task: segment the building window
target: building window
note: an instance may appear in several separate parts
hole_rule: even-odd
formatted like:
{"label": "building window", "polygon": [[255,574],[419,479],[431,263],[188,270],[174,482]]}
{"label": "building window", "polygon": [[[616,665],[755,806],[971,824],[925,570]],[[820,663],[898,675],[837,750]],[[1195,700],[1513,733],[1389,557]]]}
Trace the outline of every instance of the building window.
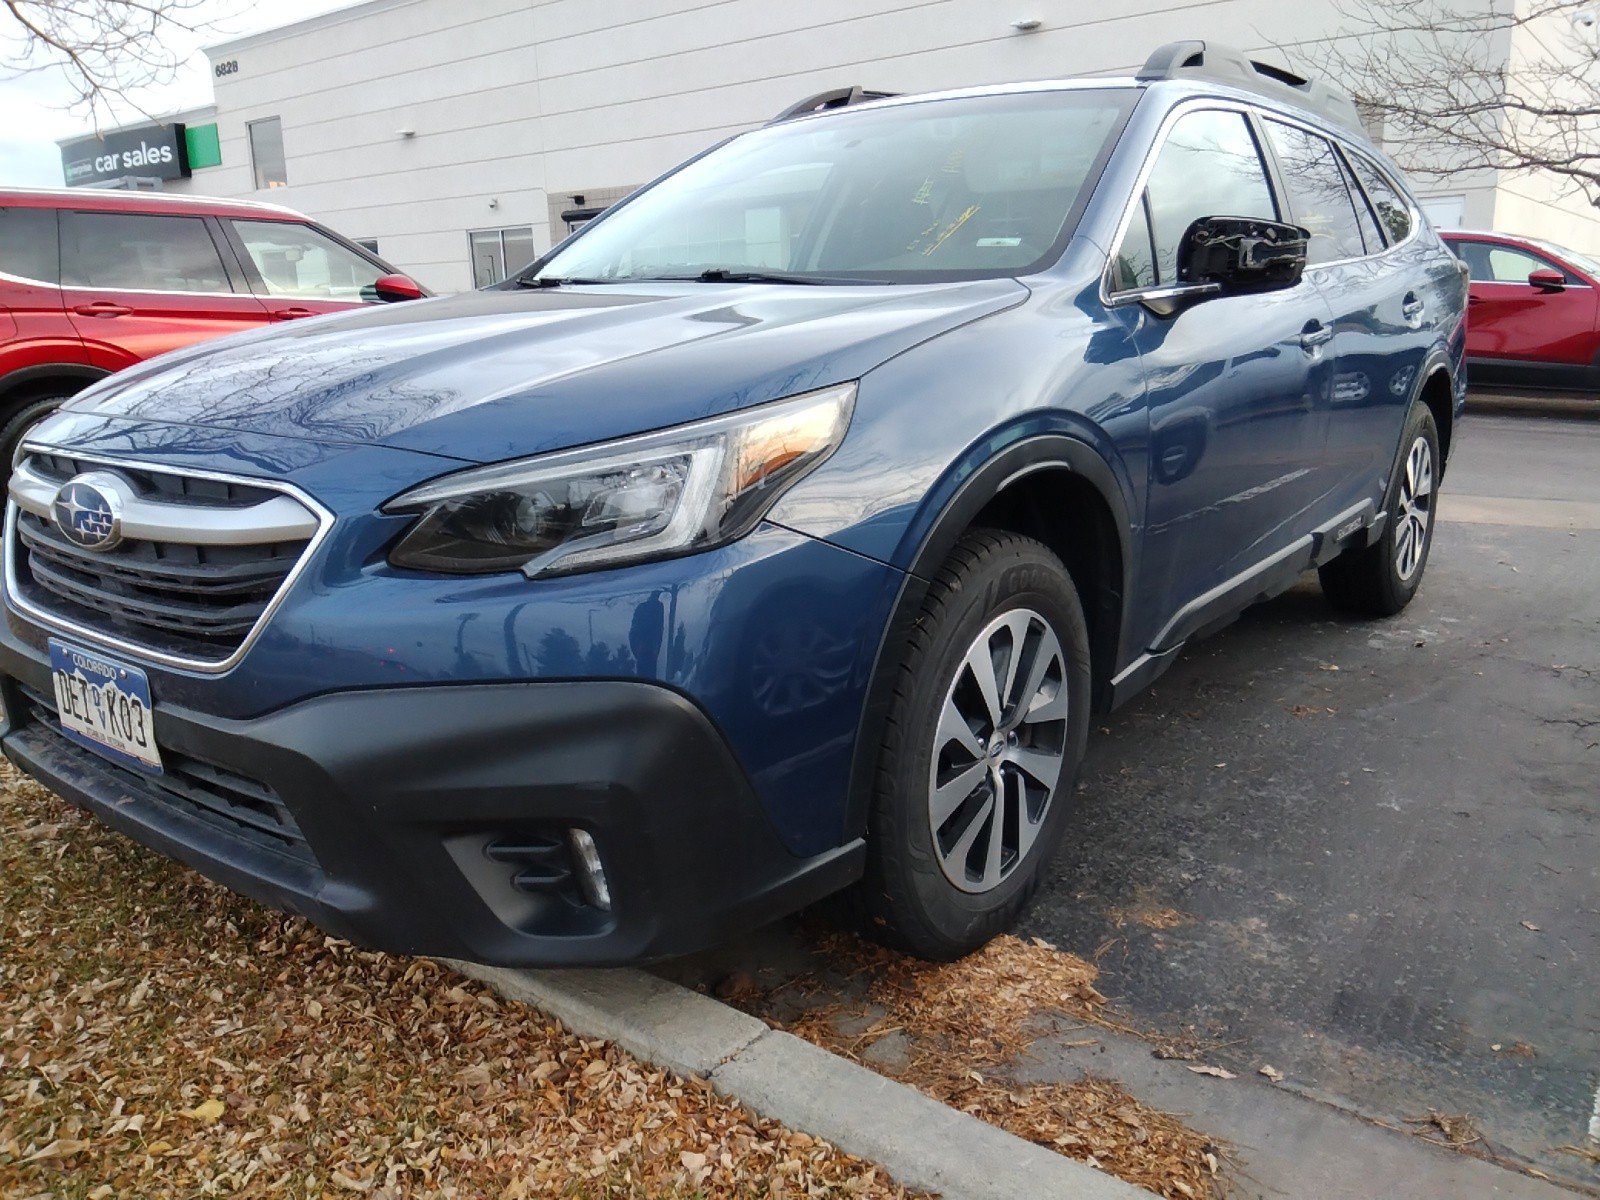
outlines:
{"label": "building window", "polygon": [[254,173],[254,181],[256,189],[284,188],[288,183],[280,117],[273,117],[246,124]]}
{"label": "building window", "polygon": [[375,255],[380,255],[378,239],[355,238],[355,243]]}
{"label": "building window", "polygon": [[501,282],[533,261],[535,256],[531,226],[521,226],[496,230],[474,231],[469,234],[471,261],[474,287],[481,288]]}

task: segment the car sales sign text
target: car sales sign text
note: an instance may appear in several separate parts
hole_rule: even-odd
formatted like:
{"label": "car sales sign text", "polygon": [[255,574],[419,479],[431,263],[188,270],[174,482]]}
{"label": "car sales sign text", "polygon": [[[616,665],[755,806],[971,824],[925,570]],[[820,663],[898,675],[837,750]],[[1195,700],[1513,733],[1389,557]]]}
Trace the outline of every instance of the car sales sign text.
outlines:
{"label": "car sales sign text", "polygon": [[190,176],[184,124],[150,125],[118,130],[74,140],[61,146],[62,164],[66,183],[71,187],[98,184],[127,177],[154,178],[168,180]]}

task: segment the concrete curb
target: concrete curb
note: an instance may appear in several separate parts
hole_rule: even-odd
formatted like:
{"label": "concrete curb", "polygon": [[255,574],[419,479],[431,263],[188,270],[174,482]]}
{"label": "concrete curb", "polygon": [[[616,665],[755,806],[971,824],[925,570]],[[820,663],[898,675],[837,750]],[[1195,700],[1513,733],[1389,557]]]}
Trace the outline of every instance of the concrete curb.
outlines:
{"label": "concrete curb", "polygon": [[637,970],[516,970],[450,961],[459,972],[486,983],[502,995],[537,1007],[580,1035],[611,1040],[635,1056],[678,1073],[705,1077],[717,1091],[763,1116],[824,1140],[885,1169],[900,1184],[955,1200],[1012,1200],[1023,1196],[1072,1200],[1138,1200],[1151,1194],[998,1129],[789,1034],[771,1030],[764,1023],[697,992]]}

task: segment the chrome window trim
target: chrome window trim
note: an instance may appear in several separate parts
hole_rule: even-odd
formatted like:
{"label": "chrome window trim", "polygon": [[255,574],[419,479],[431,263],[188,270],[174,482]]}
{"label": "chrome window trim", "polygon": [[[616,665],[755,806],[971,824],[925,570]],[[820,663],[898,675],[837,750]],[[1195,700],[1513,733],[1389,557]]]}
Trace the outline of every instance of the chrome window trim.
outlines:
{"label": "chrome window trim", "polygon": [[260,294],[247,291],[211,292],[152,289],[144,289],[107,285],[74,285],[62,284],[53,286],[64,292],[112,293],[117,294],[167,296],[185,296],[209,298],[258,299]]}
{"label": "chrome window trim", "polygon": [[[1307,265],[1306,272],[1379,259],[1410,245],[1419,235],[1422,224],[1419,211],[1407,190],[1396,183],[1390,172],[1382,168],[1373,157],[1339,135],[1279,110],[1219,97],[1197,97],[1175,104],[1164,118],[1146,153],[1130,196],[1126,198],[1100,278],[1099,299],[1108,306],[1138,298],[1133,291],[1111,291],[1111,278],[1117,250],[1125,237],[1160,152],[1164,148],[1174,123],[1191,112],[1211,110],[1237,112],[1249,117],[1276,120],[1329,140],[1345,153],[1360,155],[1387,180],[1406,204],[1411,218],[1411,228],[1407,238],[1387,246],[1376,253]],[[1268,163],[1262,162],[1281,217],[1284,201],[1274,184]]]}
{"label": "chrome window trim", "polygon": [[54,454],[114,469],[120,467],[229,483],[282,493],[301,503],[317,519],[317,527],[260,617],[235,649],[224,659],[202,659],[166,652],[73,622],[32,604],[19,591],[16,578],[17,502],[7,497],[3,539],[5,600],[7,607],[48,630],[66,634],[137,660],[169,668],[209,675],[222,675],[232,670],[250,650],[315,557],[335,522],[332,512],[301,489],[289,483],[195,468],[177,468],[170,464],[130,458],[117,458],[26,440],[19,451],[19,457],[36,452]]}

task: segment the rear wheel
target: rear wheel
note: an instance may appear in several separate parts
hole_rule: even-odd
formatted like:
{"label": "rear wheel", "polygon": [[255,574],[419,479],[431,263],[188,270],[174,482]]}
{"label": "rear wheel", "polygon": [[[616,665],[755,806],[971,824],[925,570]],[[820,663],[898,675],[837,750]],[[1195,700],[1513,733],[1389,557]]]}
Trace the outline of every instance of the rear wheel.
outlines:
{"label": "rear wheel", "polygon": [[1043,544],[1016,534],[979,529],[964,536],[932,583],[900,672],[878,768],[868,836],[868,867],[854,895],[868,935],[928,959],[950,960],[971,952],[1011,925],[1031,898],[1061,835],[1087,732],[1090,675],[1087,627],[1077,592],[1063,564]]}
{"label": "rear wheel", "polygon": [[1439,438],[1433,413],[1419,402],[1406,424],[1401,461],[1386,498],[1386,518],[1383,534],[1374,545],[1345,551],[1318,571],[1325,594],[1338,607],[1359,615],[1378,617],[1393,615],[1404,609],[1418,590],[1431,548],[1440,464]]}

